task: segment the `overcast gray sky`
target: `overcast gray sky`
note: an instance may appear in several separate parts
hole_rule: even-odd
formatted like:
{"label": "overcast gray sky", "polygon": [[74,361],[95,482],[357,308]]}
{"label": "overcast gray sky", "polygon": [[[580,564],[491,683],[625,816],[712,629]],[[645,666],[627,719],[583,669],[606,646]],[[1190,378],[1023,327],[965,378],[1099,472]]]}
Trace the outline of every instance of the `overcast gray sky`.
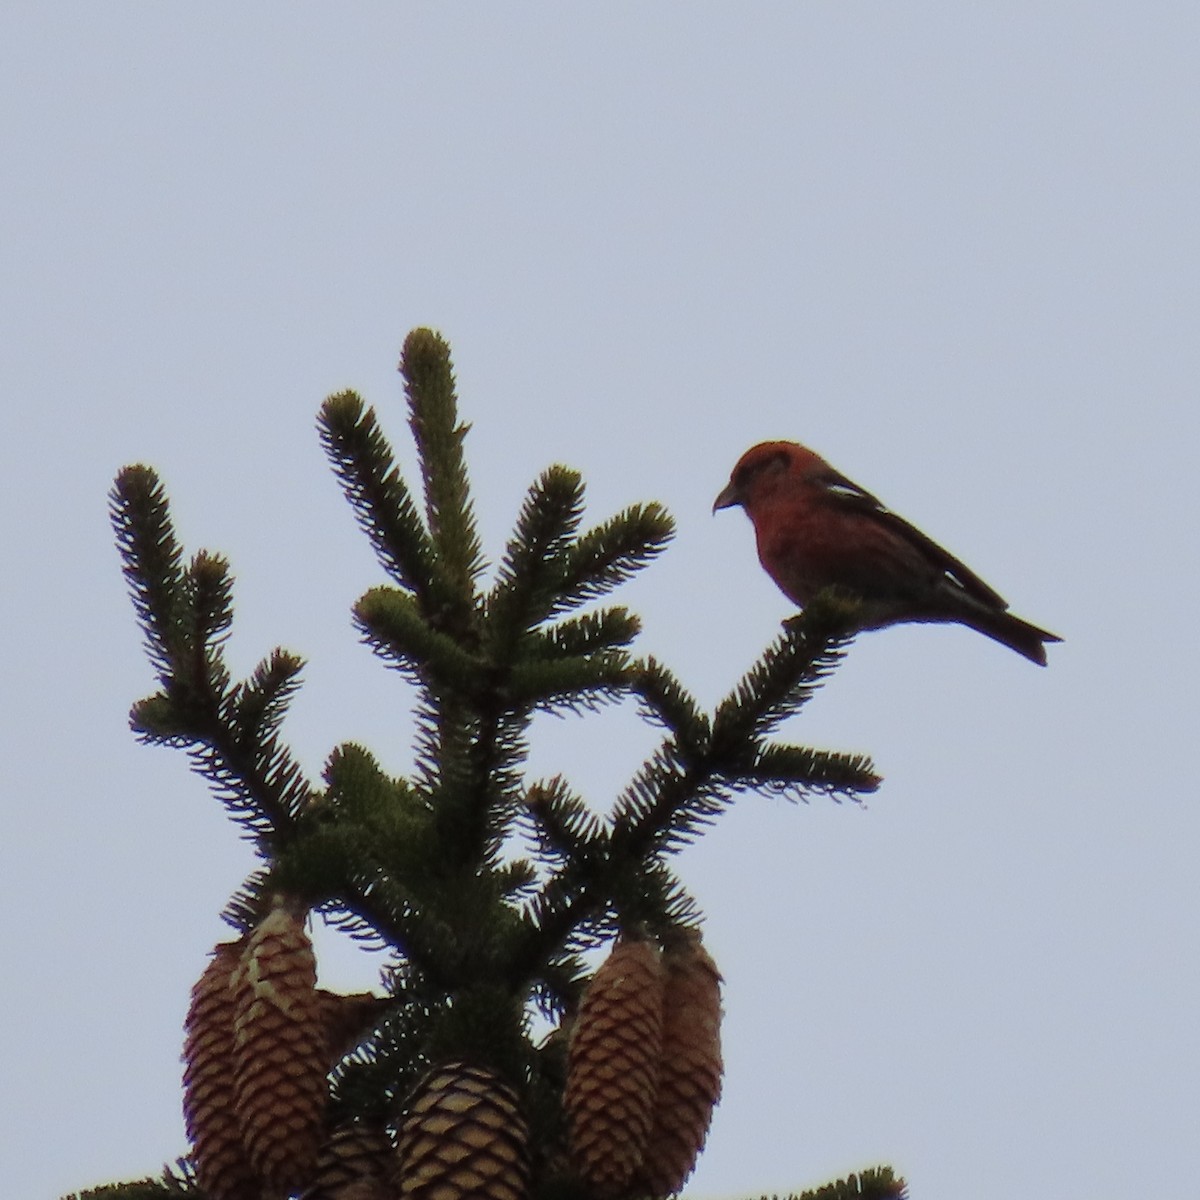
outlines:
{"label": "overcast gray sky", "polygon": [[[433,324],[453,343],[482,532],[497,553],[529,481],[552,460],[584,471],[594,521],[635,500],[661,499],[679,520],[678,541],[622,598],[645,616],[645,640],[711,706],[772,639],[790,607],[757,566],[745,518],[708,510],[740,452],[765,436],[803,440],[966,560],[1025,616],[1064,635],[1044,671],[965,629],[908,628],[867,635],[787,734],[798,741],[872,753],[887,782],[866,808],[745,797],[679,865],[708,914],[708,942],[726,977],[726,1092],[690,1193],[703,1199],[793,1190],[884,1160],[908,1176],[915,1200],[1089,1200],[1177,1192],[1195,1152],[1200,1081],[1196,787],[1197,413],[1200,9],[1193,3],[1039,3],[474,5],[8,4],[0,16],[0,269],[3,492],[4,786],[0,1166],[4,1195],[35,1199],[153,1171],[183,1151],[178,1058],[188,990],[224,929],[217,914],[252,863],[247,847],[180,754],[138,747],[126,729],[128,705],[152,687],[107,524],[105,492],[122,463],[149,461],[164,475],[184,540],[229,554],[238,579],[231,663],[242,673],[278,642],[310,660],[287,735],[312,772],[338,741],[363,740],[397,773],[409,764],[409,694],[355,641],[347,608],[380,575],[320,454],[312,418],[326,393],[354,386],[376,405],[411,465],[395,359],[410,327]],[[630,711],[539,725],[533,771],[564,770],[602,808],[652,743]],[[322,937],[322,973],[334,987],[371,985],[381,964]]]}

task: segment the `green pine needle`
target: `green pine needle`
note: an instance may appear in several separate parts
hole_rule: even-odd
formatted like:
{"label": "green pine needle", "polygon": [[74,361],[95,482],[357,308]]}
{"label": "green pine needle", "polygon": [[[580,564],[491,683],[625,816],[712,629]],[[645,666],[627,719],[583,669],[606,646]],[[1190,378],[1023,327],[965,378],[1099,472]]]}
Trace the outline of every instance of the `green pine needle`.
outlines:
{"label": "green pine needle", "polygon": [[258,664],[248,679],[235,687],[230,698],[230,705],[236,725],[245,739],[251,741],[276,732],[284,719],[289,704],[299,689],[303,659],[281,648],[277,648]]}
{"label": "green pine needle", "polygon": [[426,612],[436,611],[441,600],[431,540],[410,493],[396,465],[394,451],[380,428],[374,409],[366,407],[358,395],[351,390],[328,397],[320,412],[318,424],[321,441],[363,530],[369,538],[385,570],[402,587],[415,594]]}
{"label": "green pine needle", "polygon": [[437,691],[451,690],[460,694],[474,694],[485,684],[486,664],[477,656],[464,650],[463,639],[437,630],[423,615],[416,599],[393,587],[379,586],[369,590],[354,606],[354,621],[364,638],[374,650],[416,680]]}
{"label": "green pine needle", "polygon": [[603,844],[607,836],[600,818],[570,787],[560,775],[551,779],[531,784],[525,792],[524,807],[529,817],[530,831],[537,843],[541,857],[545,860],[575,859],[603,852]]}
{"label": "green pine needle", "polygon": [[710,722],[700,710],[697,702],[668,669],[652,657],[647,657],[633,673],[633,688],[642,700],[648,720],[667,728],[680,743],[694,753],[702,752],[706,748],[710,733]]}
{"label": "green pine needle", "polygon": [[624,607],[614,606],[559,621],[530,636],[521,646],[522,655],[530,659],[558,659],[587,656],[603,650],[619,649],[630,645],[641,631],[640,619]]}
{"label": "green pine needle", "polygon": [[883,1166],[867,1169],[837,1181],[791,1196],[787,1200],[907,1200],[908,1195],[907,1186],[903,1179],[896,1177],[891,1167]]}
{"label": "green pine needle", "polygon": [[120,471],[110,493],[110,514],[136,614],[143,630],[148,657],[163,682],[171,677],[175,664],[185,657],[189,646],[188,631],[181,619],[182,551],[175,537],[165,490],[153,468],[135,464]]}
{"label": "green pine needle", "polygon": [[617,650],[557,659],[521,663],[513,668],[505,690],[506,700],[514,707],[547,711],[579,711],[592,710],[598,705],[619,699],[629,687],[628,655],[623,651]]}
{"label": "green pine needle", "polygon": [[772,744],[758,750],[750,764],[736,774],[741,785],[763,790],[775,790],[804,797],[811,793],[835,796],[844,795],[855,797],[877,791],[882,779],[875,773],[870,759],[865,756],[816,750],[806,747]]}
{"label": "green pine needle", "polygon": [[233,619],[232,596],[232,582],[227,559],[201,550],[192,559],[183,575],[182,590],[184,604],[193,632],[194,644],[209,646],[217,642],[227,633]]}
{"label": "green pine needle", "polygon": [[665,508],[656,503],[633,505],[581,536],[566,555],[559,595],[550,615],[557,614],[604,595],[626,581],[661,553],[674,534],[674,522]]}
{"label": "green pine needle", "polygon": [[457,601],[467,610],[473,607],[474,582],[485,566],[470,499],[462,444],[469,427],[458,423],[455,387],[448,343],[430,329],[416,329],[406,337],[400,364],[409,404],[410,427],[416,441],[425,493],[427,526],[444,572],[455,591]]}
{"label": "green pine needle", "polygon": [[713,742],[721,749],[768,736],[784,720],[799,710],[814,694],[839,663],[855,630],[853,615],[841,601],[824,592],[798,616],[786,623],[783,632],[717,708],[713,723]]}
{"label": "green pine needle", "polygon": [[530,489],[522,505],[493,589],[487,600],[488,625],[493,639],[499,648],[509,647],[517,637],[540,624],[552,610],[558,597],[561,562],[578,527],[583,511],[583,487],[579,473],[557,464],[547,469]]}

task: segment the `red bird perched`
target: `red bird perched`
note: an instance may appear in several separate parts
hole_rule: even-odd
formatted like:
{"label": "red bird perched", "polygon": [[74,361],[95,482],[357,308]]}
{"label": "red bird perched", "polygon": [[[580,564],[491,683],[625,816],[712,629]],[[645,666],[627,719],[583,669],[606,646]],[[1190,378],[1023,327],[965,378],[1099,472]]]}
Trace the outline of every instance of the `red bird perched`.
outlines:
{"label": "red bird perched", "polygon": [[958,622],[973,628],[1041,665],[1046,665],[1045,645],[1062,639],[1011,614],[1003,598],[958,560],[804,446],[777,440],[756,445],[744,454],[714,504],[714,510],[741,505],[754,525],[760,563],[788,598],[802,607],[828,586],[852,595],[863,604],[862,629],[872,629],[903,622]]}

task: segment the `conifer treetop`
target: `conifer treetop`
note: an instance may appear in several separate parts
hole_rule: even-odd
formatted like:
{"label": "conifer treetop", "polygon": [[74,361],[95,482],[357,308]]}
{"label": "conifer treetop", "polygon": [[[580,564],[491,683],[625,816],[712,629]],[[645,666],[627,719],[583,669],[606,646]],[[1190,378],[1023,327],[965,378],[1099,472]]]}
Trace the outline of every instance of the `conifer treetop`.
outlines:
{"label": "conifer treetop", "polygon": [[[530,486],[490,579],[476,524],[449,347],[437,332],[417,328],[405,340],[400,366],[420,472],[420,499],[409,489],[376,412],[349,390],[329,397],[319,411],[318,431],[328,459],[386,577],[355,602],[352,619],[368,647],[416,688],[417,731],[412,772],[393,776],[369,748],[350,742],[332,748],[319,781],[306,777],[280,731],[303,668],[300,657],[277,647],[243,680],[232,680],[223,653],[233,614],[233,577],[224,558],[202,551],[185,562],[158,474],[141,464],[120,471],[110,497],[117,543],[158,689],[132,707],[131,726],[143,741],[182,748],[256,846],[260,864],[230,900],[225,917],[242,934],[253,928],[279,894],[388,954],[386,1013],[333,1071],[333,1115],[390,1120],[431,1063],[460,1059],[496,1070],[516,1088],[533,1119],[553,1123],[560,1051],[535,1041],[530,1018],[537,1009],[555,1022],[575,1011],[588,973],[579,954],[627,928],[663,940],[700,924],[700,910],[675,873],[672,857],[745,791],[855,798],[879,786],[869,759],[779,742],[778,727],[810,698],[844,654],[854,617],[836,597],[821,598],[787,626],[710,716],[664,663],[632,654],[640,619],[609,595],[664,551],[675,524],[661,504],[636,503],[586,529],[583,480],[567,466],[550,465]],[[663,736],[603,817],[565,779],[533,780],[526,773],[530,721],[537,712],[580,712],[631,697]]]}

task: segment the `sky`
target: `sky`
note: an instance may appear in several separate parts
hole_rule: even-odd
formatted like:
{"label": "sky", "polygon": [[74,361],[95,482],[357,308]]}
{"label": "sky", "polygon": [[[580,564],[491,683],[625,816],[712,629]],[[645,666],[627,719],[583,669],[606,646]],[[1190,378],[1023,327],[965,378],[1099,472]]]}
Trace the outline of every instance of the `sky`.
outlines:
{"label": "sky", "polygon": [[[1200,274],[1200,9],[1189,3],[917,3],[350,5],[8,3],[0,14],[0,393],[3,397],[3,788],[0,1175],[5,1195],[33,1200],[154,1172],[184,1151],[178,1060],[188,991],[225,927],[218,913],[254,862],[249,848],[181,753],[139,746],[127,729],[128,706],[153,688],[106,517],[106,492],[122,464],[148,462],[162,473],[184,545],[226,553],[237,578],[230,664],[241,675],[278,643],[309,662],[285,735],[312,774],[338,742],[363,741],[397,774],[411,764],[411,693],[356,640],[349,605],[382,577],[320,452],[313,417],[326,394],[354,387],[378,410],[411,476],[414,462],[395,365],[406,332],[432,325],[452,343],[481,533],[494,559],[531,480],[552,461],[582,470],[594,522],[635,501],[661,500],[678,520],[673,547],[618,596],[644,617],[640,649],[664,659],[711,709],[772,640],[791,607],[758,567],[744,516],[709,509],[741,451],[767,437],[802,440],[969,563],[1026,617],[1064,636],[1045,671],[964,628],[908,627],[866,634],[785,735],[802,744],[871,753],[886,783],[864,806],[743,796],[677,867],[706,912],[706,942],[725,976],[725,1092],[688,1195],[704,1200],[797,1190],[884,1161],[908,1178],[914,1200],[1078,1200],[1175,1192],[1196,1147],[1200,1059],[1196,795],[1187,763],[1197,724],[1196,548]],[[655,741],[630,707],[536,725],[530,775],[562,770],[601,812]],[[318,930],[322,981],[348,991],[376,984],[381,962]]]}

